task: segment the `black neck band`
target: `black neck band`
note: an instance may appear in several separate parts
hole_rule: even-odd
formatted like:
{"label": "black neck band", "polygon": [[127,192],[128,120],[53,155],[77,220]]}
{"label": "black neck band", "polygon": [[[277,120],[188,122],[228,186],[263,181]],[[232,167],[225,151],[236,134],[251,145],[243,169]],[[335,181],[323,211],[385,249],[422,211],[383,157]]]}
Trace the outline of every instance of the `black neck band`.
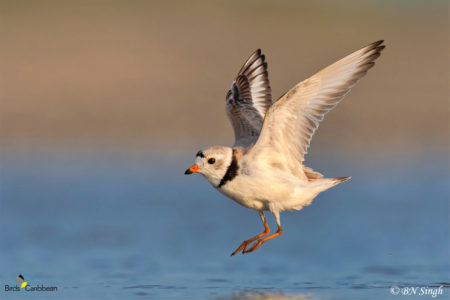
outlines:
{"label": "black neck band", "polygon": [[218,186],[218,188],[222,187],[225,184],[229,181],[231,181],[235,176],[236,178],[237,174],[239,167],[237,161],[236,154],[236,150],[234,149],[232,149],[232,160],[225,174],[221,180]]}

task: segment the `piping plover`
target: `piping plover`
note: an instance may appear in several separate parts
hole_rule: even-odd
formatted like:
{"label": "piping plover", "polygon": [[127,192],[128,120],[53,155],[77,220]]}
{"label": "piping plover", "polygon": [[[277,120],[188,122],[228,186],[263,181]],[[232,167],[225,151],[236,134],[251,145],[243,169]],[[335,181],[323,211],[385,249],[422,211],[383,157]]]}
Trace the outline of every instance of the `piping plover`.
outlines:
{"label": "piping plover", "polygon": [[[280,212],[287,210],[299,210],[310,204],[319,193],[350,179],[349,177],[324,178],[322,174],[305,166],[303,162],[312,137],[326,113],[335,107],[358,81],[372,66],[384,48],[383,41],[377,41],[347,56],[296,85],[276,101],[272,102],[271,90],[268,78],[267,64],[260,50],[255,51],[243,65],[226,96],[226,111],[234,129],[235,141],[234,147],[215,146],[197,152],[195,164],[186,170],[185,174],[200,173],[220,192],[242,205],[258,212],[265,228],[264,232],[246,240],[231,254],[252,252],[265,242],[282,234],[283,230],[280,221]],[[270,211],[274,216],[278,226],[277,232],[269,236],[270,230],[263,211]]]}

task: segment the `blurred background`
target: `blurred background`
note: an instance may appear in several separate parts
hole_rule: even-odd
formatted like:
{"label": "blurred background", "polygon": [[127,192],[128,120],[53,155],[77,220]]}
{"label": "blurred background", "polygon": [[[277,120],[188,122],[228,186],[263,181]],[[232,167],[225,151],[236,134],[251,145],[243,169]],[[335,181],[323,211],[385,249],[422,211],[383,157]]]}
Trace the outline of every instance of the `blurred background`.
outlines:
{"label": "blurred background", "polygon": [[[32,283],[59,286],[58,294],[35,295],[42,298],[89,299],[153,296],[159,298],[234,298],[269,297],[304,299],[377,299],[390,297],[389,286],[449,286],[449,122],[449,1],[176,1],[94,1],[0,1],[0,220],[3,230],[0,246],[0,284],[12,284],[19,273]],[[312,205],[300,212],[282,214],[285,234],[249,256],[227,257],[242,241],[263,229],[256,212],[240,207],[211,188],[203,178],[182,176],[198,150],[214,144],[232,145],[234,136],[224,110],[226,92],[242,64],[255,49],[261,48],[267,59],[274,99],[324,67],[366,45],[383,38],[387,47],[366,77],[357,84],[340,105],[329,113],[313,138],[306,164],[330,177],[352,175],[354,179],[319,196]],[[15,293],[0,291],[2,300],[19,296]]]}

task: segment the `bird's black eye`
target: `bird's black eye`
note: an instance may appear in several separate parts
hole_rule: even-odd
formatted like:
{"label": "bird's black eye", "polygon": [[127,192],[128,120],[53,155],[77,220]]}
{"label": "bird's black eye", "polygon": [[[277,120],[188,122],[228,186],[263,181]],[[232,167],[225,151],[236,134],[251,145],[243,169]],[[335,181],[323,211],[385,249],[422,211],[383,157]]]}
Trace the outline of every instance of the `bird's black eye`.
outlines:
{"label": "bird's black eye", "polygon": [[215,162],[215,158],[209,158],[207,162],[210,164],[214,164]]}

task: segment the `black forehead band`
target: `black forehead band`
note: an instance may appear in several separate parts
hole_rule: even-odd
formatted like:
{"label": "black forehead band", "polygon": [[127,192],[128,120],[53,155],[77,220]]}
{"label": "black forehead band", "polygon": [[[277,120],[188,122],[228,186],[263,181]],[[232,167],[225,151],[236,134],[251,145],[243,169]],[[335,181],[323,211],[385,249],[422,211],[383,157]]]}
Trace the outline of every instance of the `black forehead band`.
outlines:
{"label": "black forehead band", "polygon": [[196,156],[199,157],[205,158],[203,157],[205,157],[202,151],[201,150],[197,152]]}

